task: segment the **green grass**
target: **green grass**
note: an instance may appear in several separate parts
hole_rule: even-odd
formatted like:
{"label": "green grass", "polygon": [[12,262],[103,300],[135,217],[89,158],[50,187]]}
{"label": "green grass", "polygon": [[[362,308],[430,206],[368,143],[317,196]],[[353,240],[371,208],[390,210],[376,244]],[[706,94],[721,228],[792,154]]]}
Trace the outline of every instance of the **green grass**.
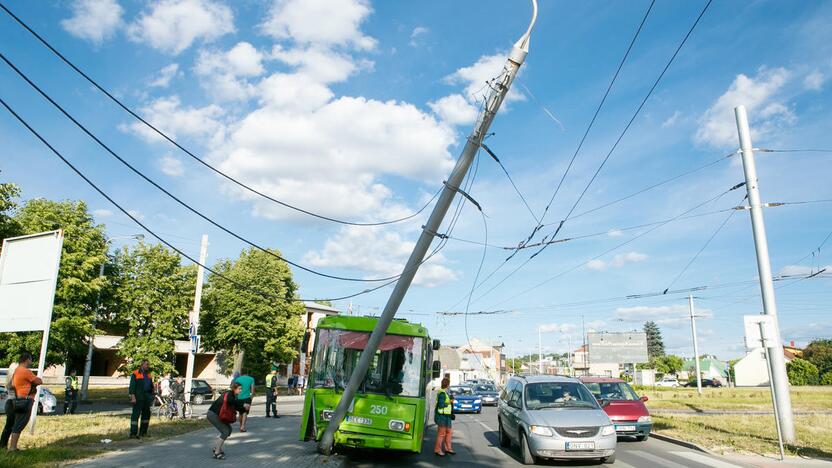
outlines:
{"label": "green grass", "polygon": [[[127,415],[80,414],[76,415],[38,417],[35,435],[30,435],[27,428],[20,438],[19,447],[24,450],[20,453],[10,454],[0,450],[0,466],[7,468],[21,468],[61,466],[64,462],[90,457],[108,451],[136,446],[139,442],[128,439],[130,419]],[[210,424],[204,419],[182,420],[160,420],[154,417],[151,421],[147,439],[151,441],[170,437],[206,427]],[[111,439],[112,443],[104,444],[101,439]]]}
{"label": "green grass", "polygon": [[[728,410],[735,411],[744,410],[771,411],[772,407],[770,391],[766,388],[703,388],[703,395],[698,395],[695,388],[662,388],[654,390],[641,389],[636,391],[640,395],[645,395],[649,397],[647,404],[648,408],[652,410],[672,409],[707,410]],[[828,411],[832,410],[832,387],[828,386],[819,387],[791,387],[791,397],[794,410],[801,410],[806,411],[817,410]]]}
{"label": "green grass", "polygon": [[[764,455],[779,454],[774,416],[756,415],[703,416],[689,415],[653,415],[654,430],[663,434],[698,444],[717,453],[748,453]],[[797,440],[795,444],[785,446],[786,455],[795,455],[826,458],[832,458],[832,424],[829,424],[829,416],[816,415],[814,416],[796,416],[795,421]]]}
{"label": "green grass", "polygon": [[[128,386],[90,386],[88,390],[87,400],[92,401],[119,400],[127,401],[128,397]],[[55,394],[59,401],[62,402],[65,390],[64,385],[47,385],[46,387]]]}

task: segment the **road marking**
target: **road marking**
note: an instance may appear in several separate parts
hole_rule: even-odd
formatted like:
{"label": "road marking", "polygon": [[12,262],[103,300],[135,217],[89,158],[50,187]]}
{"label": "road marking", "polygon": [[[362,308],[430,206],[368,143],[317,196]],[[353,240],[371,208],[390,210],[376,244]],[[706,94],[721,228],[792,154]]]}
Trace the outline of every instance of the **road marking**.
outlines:
{"label": "road marking", "polygon": [[481,421],[480,420],[476,420],[480,425],[486,429],[491,432],[495,432],[497,431],[493,429]]}
{"label": "road marking", "polygon": [[621,460],[616,460],[616,461],[614,464],[615,467],[628,468],[634,468],[636,467],[625,462],[619,461]]}
{"label": "road marking", "polygon": [[658,466],[664,468],[685,468],[684,465],[668,460],[654,454],[648,452],[644,450],[637,450],[632,452],[628,451],[625,453],[634,455],[634,456],[646,459],[654,463]]}
{"label": "road marking", "polygon": [[710,467],[717,468],[740,468],[740,466],[729,463],[701,454],[694,452],[669,452],[670,454],[703,464]]}

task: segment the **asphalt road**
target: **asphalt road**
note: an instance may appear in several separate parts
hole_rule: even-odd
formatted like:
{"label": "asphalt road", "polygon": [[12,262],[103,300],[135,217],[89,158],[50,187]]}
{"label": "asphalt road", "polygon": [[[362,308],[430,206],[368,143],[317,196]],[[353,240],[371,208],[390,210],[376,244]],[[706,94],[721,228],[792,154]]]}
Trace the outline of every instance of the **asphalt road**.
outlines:
{"label": "asphalt road", "polygon": [[[519,460],[519,449],[515,446],[509,449],[499,447],[497,435],[497,412],[495,407],[485,407],[482,414],[459,414],[454,422],[454,449],[458,454],[454,456],[437,457],[433,452],[436,430],[435,426],[430,426],[421,455],[404,455],[392,453],[375,453],[352,451],[344,452],[345,466],[357,468],[387,466],[467,466],[512,467],[523,465]],[[643,442],[623,438],[618,441],[616,463],[612,465],[601,465],[597,462],[541,462],[545,466],[613,466],[623,468],[641,467],[662,468],[696,467],[733,468],[744,466],[740,464],[711,456],[701,452],[651,438]]]}

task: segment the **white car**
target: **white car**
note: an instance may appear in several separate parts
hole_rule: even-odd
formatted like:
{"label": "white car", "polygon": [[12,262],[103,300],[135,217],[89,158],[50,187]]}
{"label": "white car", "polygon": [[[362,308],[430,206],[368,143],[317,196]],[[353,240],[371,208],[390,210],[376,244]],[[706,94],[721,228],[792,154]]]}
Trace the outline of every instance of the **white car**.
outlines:
{"label": "white car", "polygon": [[656,387],[662,387],[673,388],[680,387],[681,385],[676,377],[663,377],[660,381],[656,382]]}
{"label": "white car", "polygon": [[[39,401],[38,414],[46,414],[55,413],[58,408],[58,401],[56,396],[51,391],[44,387]],[[5,404],[8,397],[8,393],[4,385],[0,385],[0,414],[5,413]]]}

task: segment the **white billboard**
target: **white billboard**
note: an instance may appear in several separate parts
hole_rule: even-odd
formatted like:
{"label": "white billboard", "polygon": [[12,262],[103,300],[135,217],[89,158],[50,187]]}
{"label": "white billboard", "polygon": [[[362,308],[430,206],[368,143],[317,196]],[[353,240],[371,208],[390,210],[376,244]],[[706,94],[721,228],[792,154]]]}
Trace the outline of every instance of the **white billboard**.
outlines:
{"label": "white billboard", "polygon": [[0,254],[0,332],[33,331],[48,330],[51,319],[53,302],[60,261],[63,238],[63,230],[58,230],[37,234],[5,239]]}
{"label": "white billboard", "polygon": [[646,334],[643,332],[604,332],[602,333],[588,333],[587,338],[590,363],[607,363],[630,364],[644,363],[648,362],[647,343]]}

